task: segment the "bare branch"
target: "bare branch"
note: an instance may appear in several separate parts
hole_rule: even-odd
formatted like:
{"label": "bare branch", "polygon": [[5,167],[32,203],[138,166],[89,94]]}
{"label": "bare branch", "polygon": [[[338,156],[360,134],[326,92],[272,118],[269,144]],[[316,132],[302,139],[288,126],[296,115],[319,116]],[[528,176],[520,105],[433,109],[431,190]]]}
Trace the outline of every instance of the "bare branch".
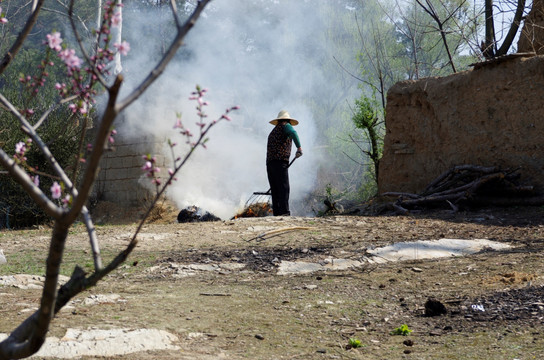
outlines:
{"label": "bare branch", "polygon": [[46,214],[54,218],[62,217],[63,211],[55,204],[36,186],[34,184],[27,173],[9,156],[0,147],[0,164],[14,180],[18,182],[22,187],[35,202],[39,206],[46,212]]}
{"label": "bare branch", "polygon": [[[73,10],[74,0],[71,0],[69,5],[68,12],[69,17],[72,30],[83,56],[88,64],[93,64],[84,46],[83,47],[83,42],[80,36],[75,23],[74,19]],[[101,73],[97,71],[96,66],[92,66],[93,75],[95,75],[98,81],[105,87],[107,87],[107,84]],[[98,40],[97,43],[98,46]]]}
{"label": "bare branch", "polygon": [[0,63],[0,74],[2,74],[13,59],[17,54],[23,45],[26,39],[36,22],[41,8],[46,0],[38,0],[34,1],[33,8],[32,12],[23,29],[17,38],[8,52],[4,56],[4,57]]}
{"label": "bare branch", "polygon": [[187,21],[180,28],[178,25],[176,36],[170,46],[161,60],[153,70],[148,75],[139,86],[121,102],[116,105],[116,112],[120,112],[140,97],[164,71],[166,67],[175,55],[178,49],[182,46],[184,38],[196,22],[204,8],[211,0],[199,0],[195,9]]}

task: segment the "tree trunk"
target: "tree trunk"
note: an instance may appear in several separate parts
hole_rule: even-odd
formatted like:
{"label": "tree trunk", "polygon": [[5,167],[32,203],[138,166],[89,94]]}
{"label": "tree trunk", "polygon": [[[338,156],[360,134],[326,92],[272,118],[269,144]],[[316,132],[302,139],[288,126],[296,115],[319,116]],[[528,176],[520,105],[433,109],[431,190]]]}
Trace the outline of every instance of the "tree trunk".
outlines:
{"label": "tree trunk", "polygon": [[520,53],[530,52],[534,52],[539,55],[544,54],[544,0],[534,0],[531,10],[525,21],[518,43],[518,47],[517,51]]}

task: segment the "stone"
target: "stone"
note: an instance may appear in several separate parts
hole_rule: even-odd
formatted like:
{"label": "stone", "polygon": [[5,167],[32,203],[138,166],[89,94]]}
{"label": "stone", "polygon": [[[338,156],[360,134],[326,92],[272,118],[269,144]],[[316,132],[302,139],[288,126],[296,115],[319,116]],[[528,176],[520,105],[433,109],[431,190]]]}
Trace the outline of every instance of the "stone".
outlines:
{"label": "stone", "polygon": [[435,316],[439,316],[447,313],[447,310],[444,304],[443,304],[439,301],[433,298],[430,298],[426,301],[425,306],[425,316],[429,316],[430,317]]}

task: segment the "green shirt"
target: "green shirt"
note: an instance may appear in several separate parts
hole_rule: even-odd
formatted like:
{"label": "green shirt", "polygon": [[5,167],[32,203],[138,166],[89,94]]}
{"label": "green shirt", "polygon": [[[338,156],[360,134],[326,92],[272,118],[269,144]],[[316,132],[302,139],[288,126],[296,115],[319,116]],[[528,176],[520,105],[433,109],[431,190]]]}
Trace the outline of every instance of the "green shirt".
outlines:
{"label": "green shirt", "polygon": [[301,147],[300,141],[298,135],[296,131],[290,123],[287,123],[284,127],[284,131],[288,136],[290,138],[293,140],[297,148]]}

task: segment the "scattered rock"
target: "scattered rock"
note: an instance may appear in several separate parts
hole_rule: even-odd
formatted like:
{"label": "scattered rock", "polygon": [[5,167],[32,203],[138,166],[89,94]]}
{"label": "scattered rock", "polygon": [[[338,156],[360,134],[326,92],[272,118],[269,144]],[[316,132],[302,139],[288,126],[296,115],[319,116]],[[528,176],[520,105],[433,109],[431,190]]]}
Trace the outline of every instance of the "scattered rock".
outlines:
{"label": "scattered rock", "polygon": [[[0,276],[0,286],[10,286],[15,287],[21,289],[42,289],[45,277],[36,275],[20,274],[14,275],[8,275]],[[59,275],[59,282],[61,285],[68,281],[70,277]]]}
{"label": "scattered rock", "polygon": [[113,304],[119,302],[126,302],[126,300],[122,299],[121,299],[120,295],[116,294],[94,294],[87,297],[83,300],[83,304],[88,305],[109,304]]}
{"label": "scattered rock", "polygon": [[[81,358],[82,356],[97,357],[108,357],[132,353],[141,351],[164,350],[178,350],[179,348],[176,344],[179,340],[176,336],[163,330],[149,329],[110,329],[106,330],[98,329],[87,330],[73,329],[68,329],[62,338],[48,336],[43,346],[36,355],[38,357],[52,357],[57,359],[62,358],[68,359],[73,358]],[[8,334],[0,334],[0,341],[4,340]]]}
{"label": "scattered rock", "polygon": [[447,310],[444,304],[443,304],[439,301],[433,298],[430,298],[426,301],[425,306],[425,316],[431,317],[434,316],[439,316],[447,313]]}
{"label": "scattered rock", "polygon": [[3,264],[7,263],[7,261],[5,257],[2,249],[0,249],[0,265]]}
{"label": "scattered rock", "polygon": [[403,343],[405,346],[409,346],[410,347],[414,345],[414,341],[410,339],[406,339],[408,340],[404,340]]}
{"label": "scattered rock", "polygon": [[256,338],[259,340],[264,340],[264,336],[260,334],[256,334],[255,337]]}

